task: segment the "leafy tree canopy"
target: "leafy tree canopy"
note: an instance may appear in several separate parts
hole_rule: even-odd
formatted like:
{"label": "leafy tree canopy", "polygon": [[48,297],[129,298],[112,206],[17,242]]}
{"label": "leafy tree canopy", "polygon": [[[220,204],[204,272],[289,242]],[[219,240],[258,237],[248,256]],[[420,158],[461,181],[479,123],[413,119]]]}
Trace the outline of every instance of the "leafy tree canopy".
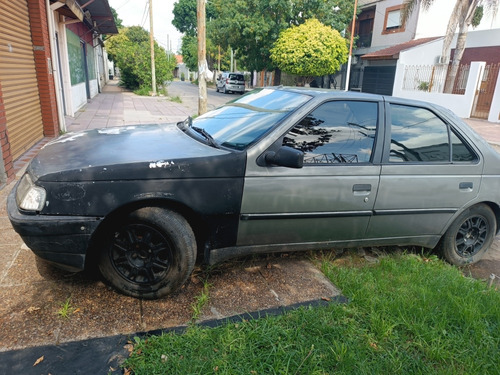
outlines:
{"label": "leafy tree canopy", "polygon": [[[123,28],[119,30],[119,34],[111,37],[106,41],[106,47],[110,59],[113,60],[120,70],[122,84],[126,87],[133,90],[141,88],[151,87],[151,60],[149,32],[138,26]],[[160,86],[173,79],[173,70],[176,65],[176,60],[172,56],[168,56],[165,50],[155,42],[154,47],[155,56],[156,84]]]}
{"label": "leafy tree canopy", "polygon": [[117,13],[115,9],[112,7],[110,7],[111,12],[113,16],[116,27],[119,29],[123,27],[122,22],[123,22],[122,19],[119,18]]}
{"label": "leafy tree canopy", "polygon": [[[172,23],[180,32],[190,36],[195,36],[197,33],[197,0],[178,0],[178,2],[175,2],[173,10],[174,18]],[[214,8],[211,2],[206,2],[206,18],[209,20],[215,16]]]}
{"label": "leafy tree canopy", "polygon": [[272,69],[276,67],[270,57],[270,50],[274,42],[278,39],[280,32],[293,25],[299,25],[311,18],[316,18],[323,23],[341,30],[345,29],[352,18],[354,2],[349,2],[338,0],[298,0],[292,2],[288,0],[213,0],[216,13],[216,18],[209,23],[209,31],[215,43],[225,47],[230,46],[238,51],[238,55],[243,58],[243,64],[250,70]]}
{"label": "leafy tree canopy", "polygon": [[321,76],[335,73],[339,70],[341,65],[347,61],[348,56],[348,52],[346,40],[342,37],[338,31],[334,30],[330,27],[322,24],[316,19],[310,19],[300,26],[294,26],[283,31],[271,50],[271,59],[282,71],[293,74],[305,77]]}

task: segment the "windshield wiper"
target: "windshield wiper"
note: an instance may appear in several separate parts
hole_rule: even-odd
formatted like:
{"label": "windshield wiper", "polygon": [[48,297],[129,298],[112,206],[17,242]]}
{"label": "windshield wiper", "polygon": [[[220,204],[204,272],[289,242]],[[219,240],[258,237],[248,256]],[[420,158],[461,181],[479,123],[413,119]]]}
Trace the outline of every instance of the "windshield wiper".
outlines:
{"label": "windshield wiper", "polygon": [[207,140],[209,144],[210,145],[216,148],[220,148],[220,147],[215,140],[205,129],[191,125],[190,127],[197,132],[204,136]]}

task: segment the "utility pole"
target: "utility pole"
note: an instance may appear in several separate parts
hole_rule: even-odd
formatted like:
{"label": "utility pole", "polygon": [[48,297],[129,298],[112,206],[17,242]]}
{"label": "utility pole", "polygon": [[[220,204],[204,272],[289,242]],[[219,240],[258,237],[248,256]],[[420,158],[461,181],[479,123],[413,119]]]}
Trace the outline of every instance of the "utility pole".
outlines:
{"label": "utility pole", "polygon": [[198,111],[198,115],[201,115],[207,112],[207,86],[206,82],[208,67],[206,59],[206,23],[205,0],[197,0],[197,18],[198,40],[198,72],[199,90]]}
{"label": "utility pole", "polygon": [[353,16],[352,23],[350,40],[349,57],[348,55],[347,71],[346,78],[345,91],[348,91],[349,87],[350,73],[351,67],[352,51],[355,28],[355,25],[357,9],[357,0],[355,0]]}
{"label": "utility pole", "polygon": [[154,46],[154,40],[153,23],[153,19],[152,0],[149,0],[149,6],[150,28],[150,40],[151,60],[151,64],[152,84],[152,88],[153,96],[157,96],[156,83],[155,63]]}

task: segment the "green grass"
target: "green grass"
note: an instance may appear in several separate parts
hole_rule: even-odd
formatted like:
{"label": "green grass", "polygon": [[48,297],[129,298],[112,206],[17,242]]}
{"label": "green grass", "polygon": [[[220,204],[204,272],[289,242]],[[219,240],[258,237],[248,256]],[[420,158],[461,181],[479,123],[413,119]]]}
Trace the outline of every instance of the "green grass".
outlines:
{"label": "green grass", "polygon": [[180,96],[176,95],[178,96],[169,97],[168,100],[172,101],[170,102],[182,103],[182,98],[181,100]]}
{"label": "green grass", "polygon": [[413,255],[398,255],[391,257],[381,257],[379,263],[372,265],[343,259],[342,266],[337,265],[337,261],[324,257],[319,259],[320,268],[343,292],[351,301],[347,304],[332,304],[325,307],[303,308],[275,317],[229,324],[211,329],[192,325],[181,335],[170,333],[136,341],[134,351],[124,365],[137,374],[396,374],[500,374],[500,292],[486,287],[484,283],[462,276],[459,270],[433,258],[426,258]]}
{"label": "green grass", "polygon": [[57,312],[58,315],[62,318],[69,319],[71,316],[76,310],[76,308],[72,306],[71,301],[71,297],[68,297],[65,302],[64,302],[60,304],[60,308]]}

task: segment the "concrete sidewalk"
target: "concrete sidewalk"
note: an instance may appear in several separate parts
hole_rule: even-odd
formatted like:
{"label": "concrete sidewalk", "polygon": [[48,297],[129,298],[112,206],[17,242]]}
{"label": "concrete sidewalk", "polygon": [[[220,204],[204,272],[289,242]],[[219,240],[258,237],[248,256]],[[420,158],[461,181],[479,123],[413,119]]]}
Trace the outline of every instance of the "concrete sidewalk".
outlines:
{"label": "concrete sidewalk", "polygon": [[195,114],[184,105],[170,101],[166,96],[151,97],[139,96],[123,89],[118,86],[118,80],[112,80],[103,89],[101,93],[89,101],[87,105],[76,113],[74,118],[67,117],[66,122],[67,132],[73,132],[82,130],[136,124],[147,124],[156,123],[175,122],[184,120],[187,116]]}

